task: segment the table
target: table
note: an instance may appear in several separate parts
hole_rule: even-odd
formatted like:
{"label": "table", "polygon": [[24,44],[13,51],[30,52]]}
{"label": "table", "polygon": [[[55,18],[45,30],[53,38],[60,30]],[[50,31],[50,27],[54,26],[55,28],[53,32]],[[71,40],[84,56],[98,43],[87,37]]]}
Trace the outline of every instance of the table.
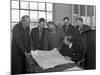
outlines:
{"label": "table", "polygon": [[56,66],[53,68],[45,69],[45,70],[41,67],[39,66],[35,60],[35,59],[32,58],[32,56],[28,56],[26,60],[27,68],[27,72],[30,73],[40,73],[53,72],[60,72],[64,71],[65,73],[65,71],[78,70],[82,70],[82,68],[79,68],[78,65],[77,67],[75,63],[70,63],[57,66]]}

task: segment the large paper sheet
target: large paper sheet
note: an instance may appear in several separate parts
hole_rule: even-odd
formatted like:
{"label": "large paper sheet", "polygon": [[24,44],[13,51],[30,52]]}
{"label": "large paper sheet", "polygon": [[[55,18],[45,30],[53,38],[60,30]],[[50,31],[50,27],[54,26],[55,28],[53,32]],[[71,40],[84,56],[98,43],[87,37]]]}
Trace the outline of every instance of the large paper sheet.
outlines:
{"label": "large paper sheet", "polygon": [[83,69],[76,66],[75,67],[68,69],[64,70],[64,72],[67,71],[76,71],[83,70]]}
{"label": "large paper sheet", "polygon": [[59,52],[56,48],[50,51],[43,51],[37,50],[35,56],[34,55],[35,52],[32,53],[32,57],[36,60],[40,67],[42,67],[44,69],[52,68],[58,65],[60,65],[70,63],[75,63],[73,61],[65,59]]}

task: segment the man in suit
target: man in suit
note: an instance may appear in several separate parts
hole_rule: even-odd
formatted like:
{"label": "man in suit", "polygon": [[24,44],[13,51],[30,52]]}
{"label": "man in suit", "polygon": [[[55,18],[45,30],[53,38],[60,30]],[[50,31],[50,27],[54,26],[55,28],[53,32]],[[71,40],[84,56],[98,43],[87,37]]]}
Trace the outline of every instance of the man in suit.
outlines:
{"label": "man in suit", "polygon": [[[83,24],[83,19],[79,17],[79,18],[76,19],[76,21],[78,25],[76,27],[77,30],[80,33],[80,37],[81,37],[81,43],[83,47],[83,51],[85,52],[83,53],[84,59],[85,59],[84,64],[85,66],[84,67],[92,67],[92,66],[88,66],[88,65],[91,65],[90,62],[88,60],[91,60],[91,63],[92,63],[92,61],[90,56],[93,54],[94,55],[93,58],[95,58],[95,54],[93,54],[93,51],[95,51],[94,47],[95,48],[95,44],[92,43],[95,42],[95,39],[94,40],[95,36],[92,35],[96,35],[93,32],[90,26]],[[92,45],[93,49],[91,49],[90,45]],[[90,36],[92,36],[91,38]],[[94,61],[95,59],[93,59]],[[92,50],[90,51],[90,50]],[[90,54],[90,53],[92,53]],[[89,64],[87,65],[87,64]],[[92,39],[93,39],[93,40]],[[94,64],[93,64],[94,65]]]}
{"label": "man in suit", "polygon": [[45,50],[44,39],[45,41],[45,31],[46,33],[45,25],[46,23],[44,18],[40,18],[39,20],[39,24],[37,28],[32,29],[31,34],[32,42],[32,46],[33,50]]}
{"label": "man in suit", "polygon": [[46,49],[51,50],[55,48],[60,49],[63,42],[64,37],[64,33],[62,28],[57,26],[52,22],[51,21],[47,23],[48,29],[47,33],[46,31],[46,34],[45,43],[46,41],[45,45]]}
{"label": "man in suit", "polygon": [[86,44],[87,38],[87,37],[86,33],[91,30],[91,27],[87,25],[83,24],[83,19],[79,17],[80,18],[76,18],[76,21],[78,25],[76,25],[76,29],[79,34],[80,38],[81,38],[82,44],[84,51],[85,52],[86,52],[87,46],[87,42]]}
{"label": "man in suit", "polygon": [[[32,48],[34,51],[35,56],[36,54],[37,56],[38,52],[35,54],[36,50],[48,51],[53,49],[54,48],[59,48],[60,46],[61,39],[64,39],[62,37],[63,33],[59,32],[62,31],[57,28],[56,30],[56,27],[53,22],[50,22],[46,25],[48,25],[48,29],[45,29],[45,19],[44,18],[40,18],[39,21],[39,26],[36,28],[32,29],[31,33],[32,45],[33,48]],[[41,68],[35,60],[33,57],[33,65],[34,63],[32,70],[32,71],[37,72],[39,69],[40,71],[44,69],[41,69]]]}
{"label": "man in suit", "polygon": [[11,62],[12,62],[11,65],[11,73],[14,74],[21,74],[25,73],[26,68],[25,65],[25,55],[29,54],[30,52],[30,39],[29,32],[30,30],[29,25],[30,21],[29,16],[26,15],[22,17],[20,22],[18,24],[17,23],[13,29],[13,30],[12,44],[10,45],[12,45],[11,50],[11,59],[12,57]]}
{"label": "man in suit", "polygon": [[82,49],[80,43],[81,42],[75,41],[70,40],[73,38],[70,36],[65,36],[64,41],[62,47],[60,51],[63,56],[69,56],[71,60],[76,62],[76,63],[82,59]]}
{"label": "man in suit", "polygon": [[69,23],[69,17],[64,17],[63,21],[64,23],[63,28],[65,35],[64,42],[60,51],[63,56],[67,56],[71,57],[72,60],[76,62],[80,60],[82,56],[81,57],[82,52],[82,48],[80,44],[80,37],[79,39],[78,34],[74,26]]}

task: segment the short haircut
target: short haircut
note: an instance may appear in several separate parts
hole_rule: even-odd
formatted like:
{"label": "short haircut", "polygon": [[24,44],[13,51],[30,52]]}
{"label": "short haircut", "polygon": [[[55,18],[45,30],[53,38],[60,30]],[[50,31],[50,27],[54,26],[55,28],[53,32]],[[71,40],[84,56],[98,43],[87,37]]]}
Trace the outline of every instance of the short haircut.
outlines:
{"label": "short haircut", "polygon": [[69,22],[69,17],[65,17],[64,16],[63,21],[67,19]]}
{"label": "short haircut", "polygon": [[54,22],[50,21],[47,23],[47,26],[49,26],[49,24],[53,24],[56,28],[56,24]]}
{"label": "short haircut", "polygon": [[83,18],[79,17],[80,18],[76,18],[76,22],[78,20],[82,22],[83,22]]}
{"label": "short haircut", "polygon": [[22,16],[21,20],[24,21],[26,19],[24,18],[29,18],[29,16],[27,15],[23,15],[25,16]]}
{"label": "short haircut", "polygon": [[45,19],[44,18],[40,18],[39,20],[39,24],[41,22],[45,22]]}

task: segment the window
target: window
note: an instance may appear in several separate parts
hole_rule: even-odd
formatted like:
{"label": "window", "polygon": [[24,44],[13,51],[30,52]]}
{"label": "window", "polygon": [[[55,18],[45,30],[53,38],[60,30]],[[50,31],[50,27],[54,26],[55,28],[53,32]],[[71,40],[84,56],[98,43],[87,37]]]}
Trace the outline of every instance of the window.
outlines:
{"label": "window", "polygon": [[74,5],[74,14],[78,14],[78,5]]}
{"label": "window", "polygon": [[94,7],[92,6],[87,6],[87,16],[94,16]]}
{"label": "window", "polygon": [[21,9],[28,9],[29,5],[28,7],[28,2],[20,2]]}
{"label": "window", "polygon": [[25,15],[29,15],[29,11],[25,10],[20,10],[20,19],[21,21],[21,17]]}
{"label": "window", "polygon": [[52,15],[53,16],[51,12],[47,12],[47,22],[50,21],[52,21],[52,17],[53,19]]}
{"label": "window", "polygon": [[37,3],[38,2],[30,2],[30,9],[37,10],[38,7],[36,6],[38,6]]}
{"label": "window", "polygon": [[12,12],[12,21],[15,22],[19,22],[19,10],[12,10],[11,14]]}
{"label": "window", "polygon": [[85,16],[85,5],[80,5],[80,14],[81,16]]}
{"label": "window", "polygon": [[19,1],[12,1],[11,3],[11,7],[14,8],[19,9]]}
{"label": "window", "polygon": [[53,8],[52,3],[46,3],[47,7],[47,9],[46,7],[47,11],[52,11]]}
{"label": "window", "polygon": [[[94,9],[95,11],[95,6],[91,5],[74,5],[73,8],[74,9],[73,13],[74,15],[73,16],[73,20],[76,19],[78,17],[82,17],[83,19],[83,23],[88,25],[91,26],[91,27],[96,25],[95,22],[95,13]],[[73,24],[75,24],[74,21],[73,22]],[[74,18],[75,16],[76,18]],[[75,15],[76,14],[78,15]],[[94,20],[94,21],[93,22],[93,20]]]}
{"label": "window", "polygon": [[39,10],[45,10],[45,3],[38,3],[39,7]]}
{"label": "window", "polygon": [[87,17],[87,22],[86,20],[87,24],[86,22],[87,25],[91,25],[91,17]]}
{"label": "window", "polygon": [[36,11],[30,11],[30,14],[31,22],[38,22],[38,12]]}
{"label": "window", "polygon": [[30,17],[31,22],[30,20],[31,23],[30,24],[31,26],[29,27],[33,27],[35,23],[36,26],[38,23],[39,18],[45,18],[47,22],[49,21],[53,21],[53,3],[42,2],[28,1],[22,1],[18,0],[14,1],[12,0],[11,3],[11,14],[12,18],[11,16],[11,21],[12,25],[11,23],[12,26],[13,24],[12,29],[14,25],[14,24],[18,23],[21,19],[22,16],[25,15],[29,15]]}
{"label": "window", "polygon": [[43,18],[46,19],[46,14],[45,16],[46,12],[43,12],[39,11],[39,18]]}

